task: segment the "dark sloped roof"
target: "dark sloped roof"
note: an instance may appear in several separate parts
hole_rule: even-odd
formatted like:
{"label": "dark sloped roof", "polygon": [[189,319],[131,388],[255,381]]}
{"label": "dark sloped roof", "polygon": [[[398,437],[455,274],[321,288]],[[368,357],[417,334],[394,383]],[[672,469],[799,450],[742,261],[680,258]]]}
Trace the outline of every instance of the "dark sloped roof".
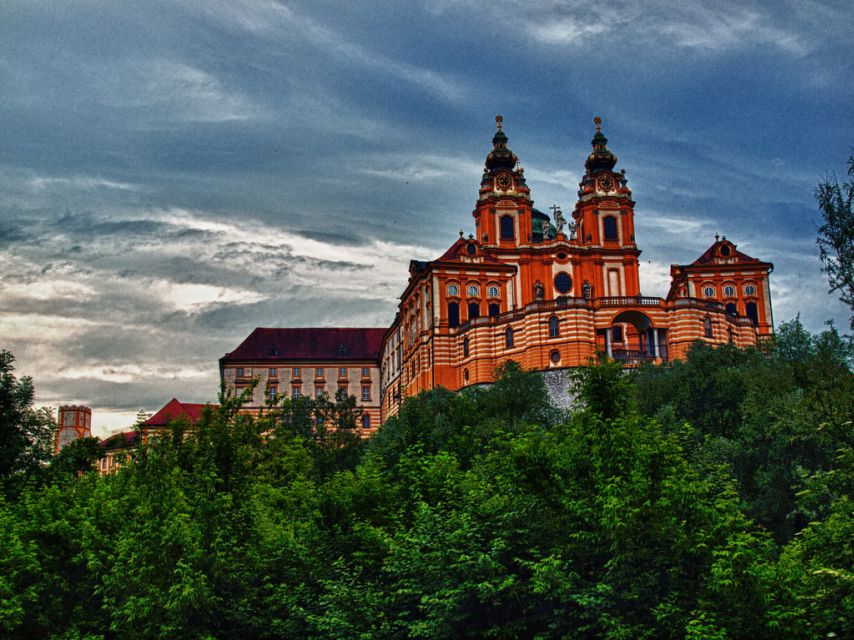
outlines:
{"label": "dark sloped roof", "polygon": [[697,259],[689,266],[701,266],[714,263],[720,247],[724,245],[729,246],[731,252],[727,259],[739,263],[762,263],[758,259],[751,257],[736,249],[735,245],[723,239],[715,242]]}
{"label": "dark sloped roof", "polygon": [[103,440],[99,443],[102,448],[109,450],[128,448],[135,446],[140,434],[136,431],[127,431],[125,432],[117,433],[110,436]]}
{"label": "dark sloped roof", "polygon": [[[437,261],[455,261],[461,256],[469,257],[467,250],[467,246],[470,241],[461,237],[456,241],[449,248]],[[496,263],[501,262],[481,247],[478,247],[478,253],[480,258],[485,262]]]}
{"label": "dark sloped roof", "polygon": [[141,424],[142,427],[162,427],[167,426],[169,422],[176,420],[182,417],[186,418],[192,425],[200,420],[203,409],[207,406],[217,406],[211,405],[192,403],[183,403],[173,398],[163,407],[150,418]]}
{"label": "dark sloped roof", "polygon": [[249,360],[292,361],[314,361],[379,360],[382,340],[387,328],[256,328],[237,348],[223,357],[220,362]]}

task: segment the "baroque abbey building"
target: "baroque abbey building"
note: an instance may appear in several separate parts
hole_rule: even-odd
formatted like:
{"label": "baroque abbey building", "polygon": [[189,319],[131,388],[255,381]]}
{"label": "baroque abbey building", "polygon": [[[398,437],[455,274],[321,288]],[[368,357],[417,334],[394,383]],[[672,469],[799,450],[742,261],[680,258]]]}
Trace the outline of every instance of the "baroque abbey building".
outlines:
{"label": "baroque abbey building", "polygon": [[394,322],[388,328],[259,328],[220,361],[221,379],[227,390],[240,391],[260,377],[250,409],[261,409],[269,397],[334,394],[340,390],[355,396],[364,413],[362,428],[369,432],[398,411],[404,398],[440,386],[453,390],[493,381],[496,367],[512,359],[528,370],[547,371],[585,365],[600,352],[629,366],[645,362],[661,363],[683,357],[695,341],[748,347],[773,331],[769,275],[774,266],[739,252],[735,244],[720,236],[693,264],[671,266],[671,287],[665,299],[641,295],[633,200],[624,171],[615,172],[617,157],[608,149],[599,118],[570,222],[557,207],[552,207],[553,219],[535,208],[519,159],[509,148],[499,115],[492,150],[488,153],[473,214],[474,233],[462,234],[437,260],[410,262],[408,285],[402,293]]}

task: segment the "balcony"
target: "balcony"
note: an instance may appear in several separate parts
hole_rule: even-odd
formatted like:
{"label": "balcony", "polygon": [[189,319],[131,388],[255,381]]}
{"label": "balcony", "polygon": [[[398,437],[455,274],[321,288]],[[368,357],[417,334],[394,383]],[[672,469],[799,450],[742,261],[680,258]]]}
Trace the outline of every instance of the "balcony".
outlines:
{"label": "balcony", "polygon": [[640,296],[634,296],[630,297],[605,297],[596,299],[595,302],[598,306],[614,306],[629,307],[633,306],[660,307],[663,301],[661,298]]}
{"label": "balcony", "polygon": [[[614,360],[626,365],[638,365],[644,363],[650,363],[655,362],[659,358],[647,352],[638,350],[616,348],[612,350],[611,356]],[[660,356],[661,361],[667,361],[666,350]]]}

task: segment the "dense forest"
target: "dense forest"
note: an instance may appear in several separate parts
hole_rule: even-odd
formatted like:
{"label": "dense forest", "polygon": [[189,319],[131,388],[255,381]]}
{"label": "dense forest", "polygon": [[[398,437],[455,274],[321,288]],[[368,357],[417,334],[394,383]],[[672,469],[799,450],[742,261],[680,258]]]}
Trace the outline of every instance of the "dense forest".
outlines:
{"label": "dense forest", "polygon": [[604,360],[574,373],[575,408],[569,413],[551,407],[541,378],[508,363],[495,384],[457,394],[438,389],[406,401],[399,416],[391,419],[368,441],[357,437],[358,410],[352,400],[284,399],[255,419],[239,414],[240,398],[226,398],[193,429],[182,423],[138,451],[119,473],[101,478],[93,468],[101,451],[94,440],[76,441],[52,458],[45,454],[47,416],[32,409],[32,384],[13,374],[12,358],[4,352],[0,384],[0,550],[0,636],[7,638],[693,638],[795,638],[854,637],[854,385],[851,342],[831,328],[812,336],[796,321],[780,326],[776,338],[751,351],[696,344],[686,361],[628,371]]}

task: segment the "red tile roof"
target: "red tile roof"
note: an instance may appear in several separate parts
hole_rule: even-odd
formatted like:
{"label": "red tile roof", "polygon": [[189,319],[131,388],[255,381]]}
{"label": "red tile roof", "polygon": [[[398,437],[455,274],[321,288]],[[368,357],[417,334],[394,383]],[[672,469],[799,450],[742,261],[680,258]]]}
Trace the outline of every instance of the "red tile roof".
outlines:
{"label": "red tile roof", "polygon": [[183,403],[174,398],[150,418],[141,424],[142,427],[163,427],[168,425],[168,423],[182,417],[186,418],[193,425],[201,419],[203,409],[207,406],[216,407],[216,405],[189,403]]}
{"label": "red tile roof", "polygon": [[220,362],[256,360],[281,361],[339,361],[362,360],[379,361],[382,339],[388,328],[256,328],[236,349],[222,357]]}
{"label": "red tile roof", "polygon": [[[182,417],[186,418],[193,425],[201,419],[203,409],[208,406],[215,408],[219,405],[209,404],[183,403],[173,398],[163,407],[149,419],[139,425],[143,428],[159,428],[166,427],[172,421]],[[139,439],[140,431],[134,430],[114,434],[101,441],[100,446],[108,450],[130,448],[135,447]]]}

